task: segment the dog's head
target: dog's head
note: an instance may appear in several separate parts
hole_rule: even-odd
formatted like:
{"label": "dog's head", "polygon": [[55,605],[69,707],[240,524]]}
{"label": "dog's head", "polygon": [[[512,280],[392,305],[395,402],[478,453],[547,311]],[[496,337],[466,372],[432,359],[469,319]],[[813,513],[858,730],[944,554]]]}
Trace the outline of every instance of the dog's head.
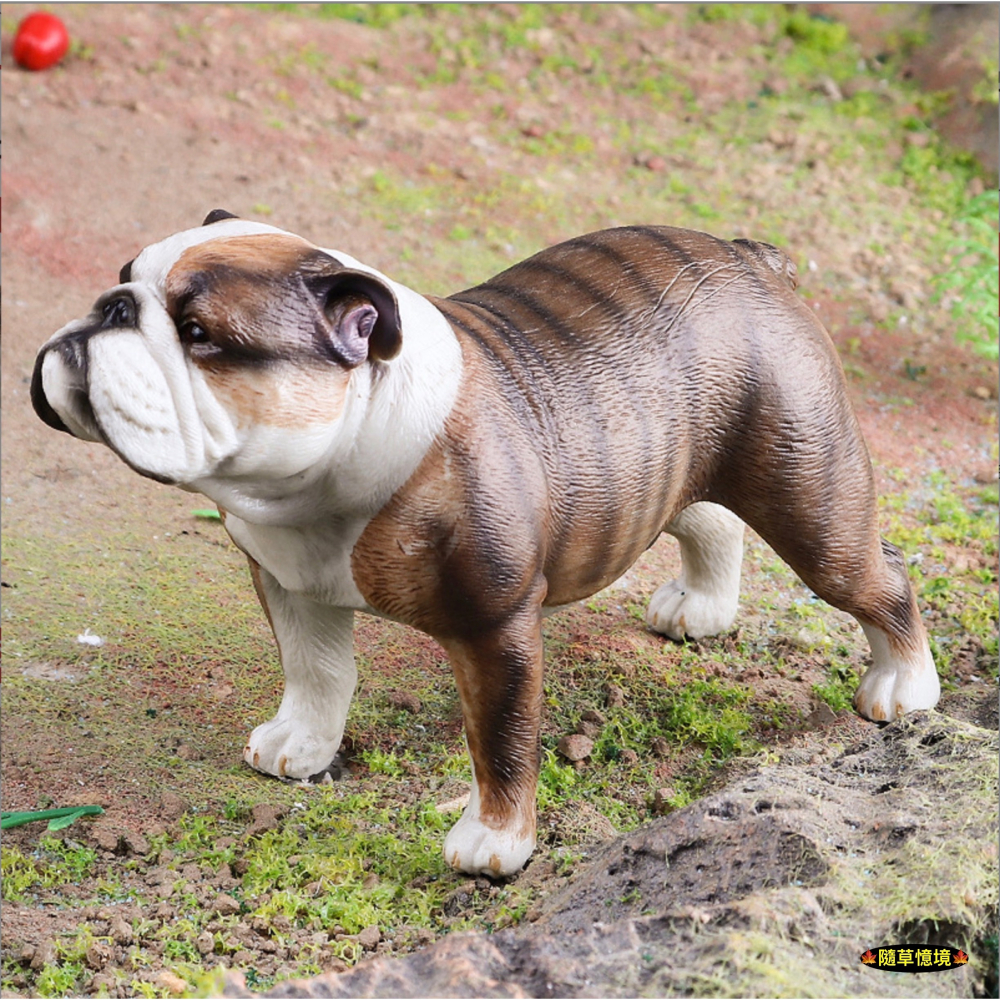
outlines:
{"label": "dog's head", "polygon": [[196,229],[181,232],[148,247],[122,269],[118,285],[101,295],[88,317],[67,324],[39,350],[30,391],[35,410],[47,424],[83,439],[104,442],[136,471],[159,481],[191,486],[208,477],[275,481],[299,475],[320,461],[351,419],[352,402],[372,380],[358,375],[396,356],[401,344],[400,310],[391,282],[345,257],[338,258],[291,233],[215,211]]}

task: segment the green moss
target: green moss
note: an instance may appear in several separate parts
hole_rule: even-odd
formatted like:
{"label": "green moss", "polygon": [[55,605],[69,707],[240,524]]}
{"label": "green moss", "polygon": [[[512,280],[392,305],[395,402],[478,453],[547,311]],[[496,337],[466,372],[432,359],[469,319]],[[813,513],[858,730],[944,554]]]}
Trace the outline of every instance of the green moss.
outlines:
{"label": "green moss", "polygon": [[3,898],[12,901],[24,901],[31,894],[78,882],[89,875],[96,859],[96,852],[73,841],[44,836],[39,841],[38,849],[32,857],[26,857],[16,846],[4,844],[0,850],[0,862],[2,866],[2,888]]}
{"label": "green moss", "polygon": [[849,665],[845,663],[831,662],[827,669],[828,680],[821,684],[813,685],[812,691],[819,699],[827,704],[835,711],[851,709],[853,704],[853,697],[859,681],[858,673]]}
{"label": "green moss", "polygon": [[[1000,618],[996,588],[996,557],[998,550],[996,492],[992,489],[960,487],[941,471],[926,475],[920,488],[889,495],[882,500],[886,515],[886,536],[904,551],[920,602],[934,613],[929,626],[938,669],[948,676],[953,653],[971,637],[981,643],[983,655],[996,659],[998,622]],[[960,549],[966,562],[976,562],[976,567],[956,573],[950,565],[954,549]]]}
{"label": "green moss", "polygon": [[402,18],[414,13],[414,5],[406,3],[336,3],[263,3],[253,5],[262,9],[282,14],[306,15],[322,19],[337,19],[350,21],[376,28],[387,28]]}
{"label": "green moss", "polygon": [[936,275],[937,300],[949,296],[952,301],[950,310],[952,317],[960,323],[955,334],[957,341],[970,343],[980,355],[995,360],[1000,356],[1000,291],[1000,267],[997,254],[997,224],[1000,201],[997,191],[989,191],[963,202],[954,223],[959,236],[948,247],[951,266]]}

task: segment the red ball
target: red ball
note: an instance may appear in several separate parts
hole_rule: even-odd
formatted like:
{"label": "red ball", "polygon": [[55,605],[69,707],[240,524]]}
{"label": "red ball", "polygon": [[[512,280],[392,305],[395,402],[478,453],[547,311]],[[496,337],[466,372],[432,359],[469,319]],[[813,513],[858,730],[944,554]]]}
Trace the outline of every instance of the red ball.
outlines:
{"label": "red ball", "polygon": [[31,13],[21,21],[14,40],[12,53],[16,62],[24,68],[34,71],[44,70],[58,63],[66,53],[69,47],[69,37],[66,27],[60,19],[54,15],[46,12]]}

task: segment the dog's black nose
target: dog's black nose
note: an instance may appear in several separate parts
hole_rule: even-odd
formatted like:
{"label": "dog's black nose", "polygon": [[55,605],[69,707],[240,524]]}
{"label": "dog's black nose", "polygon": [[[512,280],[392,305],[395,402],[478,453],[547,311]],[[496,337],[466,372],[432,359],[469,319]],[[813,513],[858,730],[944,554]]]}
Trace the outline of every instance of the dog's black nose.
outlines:
{"label": "dog's black nose", "polygon": [[101,329],[107,329],[117,327],[136,327],[137,310],[134,298],[130,295],[119,295],[105,302],[101,308]]}

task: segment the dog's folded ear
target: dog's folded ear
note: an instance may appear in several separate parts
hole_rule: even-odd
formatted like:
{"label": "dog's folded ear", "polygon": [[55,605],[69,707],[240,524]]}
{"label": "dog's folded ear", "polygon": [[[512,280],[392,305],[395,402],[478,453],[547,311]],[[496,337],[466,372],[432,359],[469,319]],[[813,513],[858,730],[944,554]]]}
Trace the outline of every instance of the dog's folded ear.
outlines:
{"label": "dog's folded ear", "polygon": [[223,209],[214,209],[207,215],[202,224],[204,226],[210,225],[216,222],[228,219],[235,219],[239,217]]}
{"label": "dog's folded ear", "polygon": [[401,348],[402,335],[398,303],[391,287],[379,278],[366,272],[344,268],[311,280],[307,283],[320,300],[331,348],[346,364],[353,367],[368,359],[386,361],[396,356]]}

